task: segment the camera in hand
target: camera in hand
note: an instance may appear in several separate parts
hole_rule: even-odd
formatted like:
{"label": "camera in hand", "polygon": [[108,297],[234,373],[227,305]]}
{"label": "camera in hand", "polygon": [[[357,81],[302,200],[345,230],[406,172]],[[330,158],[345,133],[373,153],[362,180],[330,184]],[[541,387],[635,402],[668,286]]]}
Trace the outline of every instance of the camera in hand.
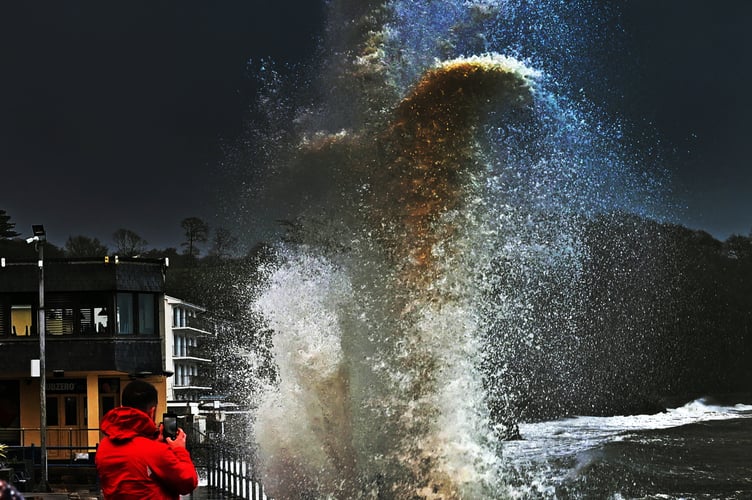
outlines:
{"label": "camera in hand", "polygon": [[177,415],[173,413],[164,413],[163,416],[163,432],[162,432],[164,439],[170,438],[175,439],[177,435]]}

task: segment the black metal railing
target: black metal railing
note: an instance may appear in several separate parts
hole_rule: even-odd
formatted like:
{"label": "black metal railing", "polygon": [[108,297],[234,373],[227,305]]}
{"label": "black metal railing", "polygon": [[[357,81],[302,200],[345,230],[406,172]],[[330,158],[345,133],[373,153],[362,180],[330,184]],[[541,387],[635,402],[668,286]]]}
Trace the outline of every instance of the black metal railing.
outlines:
{"label": "black metal railing", "polygon": [[[58,463],[66,463],[74,464],[89,461],[96,451],[96,446],[87,446],[88,432],[99,432],[99,428],[64,427],[54,428],[47,428],[47,443],[48,460]],[[2,438],[9,444],[6,455],[11,458],[22,455],[34,458],[38,464],[41,460],[41,449],[39,445],[34,445],[33,440],[39,440],[40,428],[29,427],[25,428],[3,428]],[[28,446],[20,444],[25,442],[32,442]]]}
{"label": "black metal railing", "polygon": [[267,498],[262,485],[255,477],[253,464],[239,454],[230,449],[211,445],[207,467],[207,485],[216,490],[240,498],[250,500],[263,500]]}

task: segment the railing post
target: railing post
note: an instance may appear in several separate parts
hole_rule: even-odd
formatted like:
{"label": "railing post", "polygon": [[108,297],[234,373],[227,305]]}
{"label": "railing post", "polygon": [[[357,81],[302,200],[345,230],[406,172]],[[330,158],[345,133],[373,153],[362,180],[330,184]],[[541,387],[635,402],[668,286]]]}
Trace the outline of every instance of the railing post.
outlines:
{"label": "railing post", "polygon": [[212,480],[213,458],[213,446],[210,445],[207,449],[207,486],[212,487]]}
{"label": "railing post", "polygon": [[220,466],[220,475],[221,479],[220,481],[221,489],[224,493],[226,490],[226,484],[227,484],[226,480],[227,480],[225,472],[226,467],[225,462],[225,450],[222,448],[220,448],[220,454],[219,452],[220,460],[219,462]]}
{"label": "railing post", "polygon": [[215,449],[215,465],[216,469],[215,480],[215,487],[219,490],[221,490],[221,450],[218,445]]}
{"label": "railing post", "polygon": [[233,481],[232,489],[232,493],[237,496],[239,493],[238,488],[239,478],[238,469],[237,452],[233,453],[232,470],[232,483]]}
{"label": "railing post", "polygon": [[212,443],[209,448],[209,459],[207,476],[208,485],[213,488],[217,487],[216,473],[217,465],[216,446]]}
{"label": "railing post", "polygon": [[251,481],[251,476],[248,472],[248,466],[246,465],[245,469],[246,469],[244,474],[245,484],[245,490],[246,498],[249,496],[253,497],[253,493],[250,493],[257,488],[253,488],[253,481]]}

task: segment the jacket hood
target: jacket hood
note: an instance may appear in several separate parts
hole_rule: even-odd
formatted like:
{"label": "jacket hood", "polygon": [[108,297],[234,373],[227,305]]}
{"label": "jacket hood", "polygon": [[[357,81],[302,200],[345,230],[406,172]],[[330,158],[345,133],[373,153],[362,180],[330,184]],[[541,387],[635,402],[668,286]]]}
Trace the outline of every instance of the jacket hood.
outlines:
{"label": "jacket hood", "polygon": [[125,441],[130,440],[138,436],[154,439],[158,434],[158,429],[155,423],[147,414],[140,410],[129,407],[121,406],[111,410],[104,416],[100,427],[102,432],[112,440],[117,441]]}

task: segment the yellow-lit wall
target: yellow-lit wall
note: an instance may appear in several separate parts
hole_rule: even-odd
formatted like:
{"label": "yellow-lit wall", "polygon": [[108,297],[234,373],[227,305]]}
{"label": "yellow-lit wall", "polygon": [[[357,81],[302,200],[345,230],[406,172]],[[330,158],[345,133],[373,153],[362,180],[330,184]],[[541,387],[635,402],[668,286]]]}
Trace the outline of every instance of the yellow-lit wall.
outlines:
{"label": "yellow-lit wall", "polygon": [[20,386],[20,426],[24,429],[37,429],[35,430],[25,430],[23,433],[23,446],[31,446],[31,443],[38,447],[41,443],[39,430],[40,424],[40,398],[39,379],[28,379],[21,379]]}
{"label": "yellow-lit wall", "polygon": [[99,441],[99,381],[99,377],[97,373],[86,373],[87,387],[87,421],[89,430],[87,433],[87,446],[92,447],[96,445]]}
{"label": "yellow-lit wall", "polygon": [[[39,378],[25,378],[20,381],[20,427],[24,429],[22,446],[40,446],[40,409]],[[87,446],[93,448],[98,444],[100,435],[99,430],[99,376],[105,374],[95,373],[71,373],[70,378],[87,378],[87,408],[86,412],[88,425],[87,440]],[[158,392],[159,402],[157,409],[156,420],[157,424],[161,423],[162,415],[167,411],[166,396],[166,377],[150,377],[145,380],[154,385]],[[130,380],[128,377],[120,377],[120,394]]]}

